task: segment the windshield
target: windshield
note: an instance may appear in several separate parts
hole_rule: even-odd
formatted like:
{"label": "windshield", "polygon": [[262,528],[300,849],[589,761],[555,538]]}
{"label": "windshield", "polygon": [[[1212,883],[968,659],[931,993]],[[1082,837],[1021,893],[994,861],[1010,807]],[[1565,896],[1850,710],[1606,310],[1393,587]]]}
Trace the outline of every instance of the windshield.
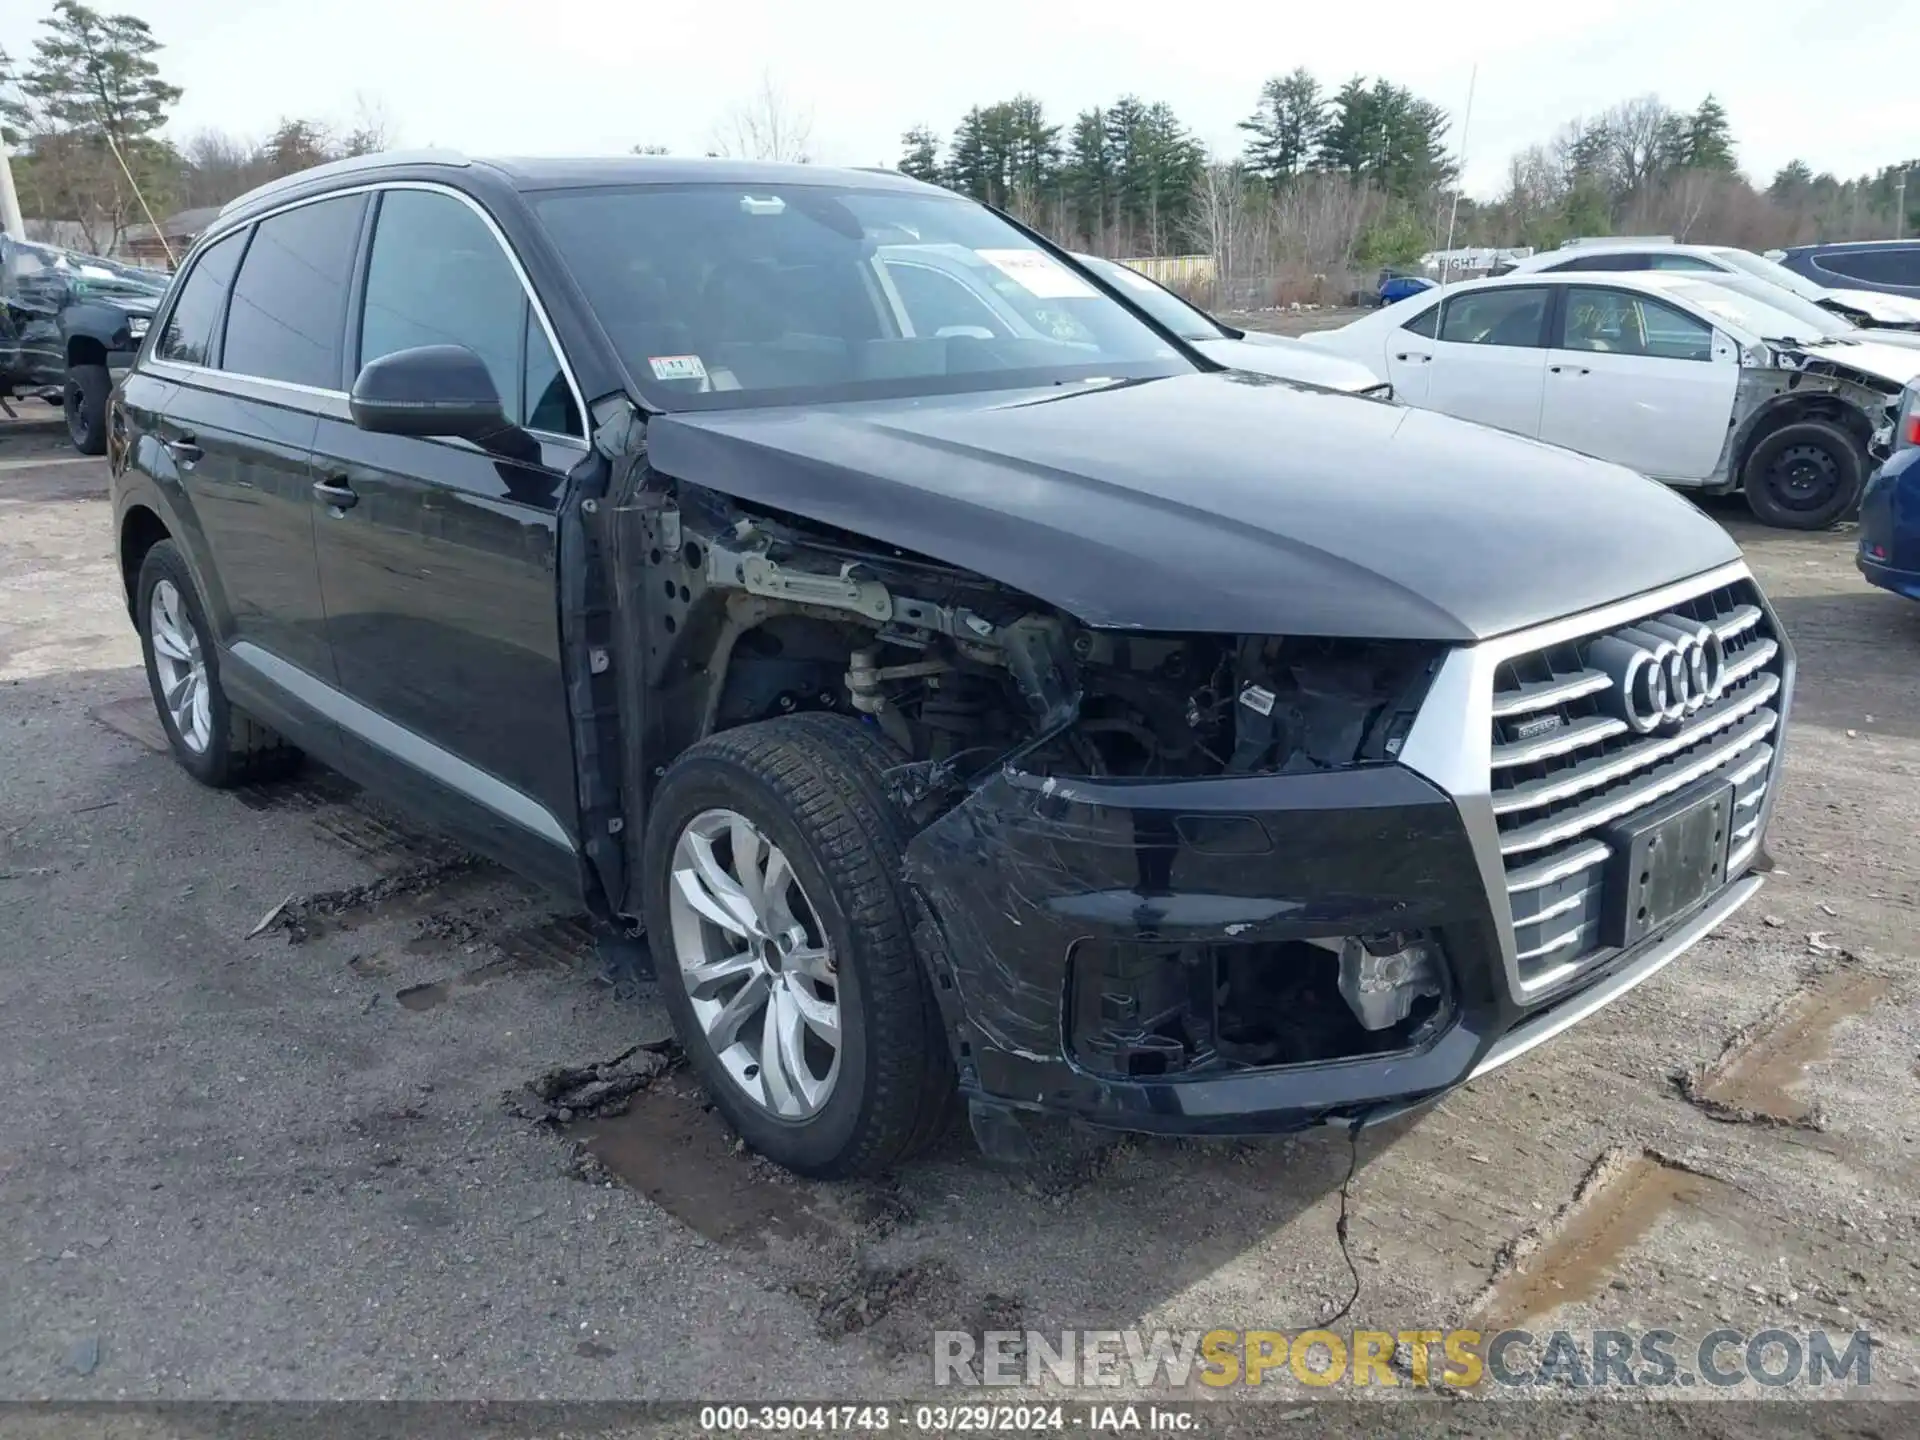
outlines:
{"label": "windshield", "polygon": [[1145,378],[1192,371],[1193,365],[1135,315],[986,208],[958,197],[823,185],[750,185],[709,183],[559,192],[537,200],[538,212],[647,400],[666,409],[697,409]]}
{"label": "windshield", "polygon": [[1721,282],[1692,281],[1670,287],[1670,293],[1691,303],[1714,318],[1764,339],[1803,342],[1832,338],[1830,320],[1823,311],[1817,311],[1824,319],[1813,322],[1788,310],[1792,297],[1754,296]]}
{"label": "windshield", "polygon": [[1826,294],[1826,289],[1776,262],[1743,250],[1728,249],[1715,251],[1716,256],[1745,274],[1766,281],[1790,291],[1804,300],[1816,301]]}
{"label": "windshield", "polygon": [[1190,341],[1208,341],[1230,338],[1227,332],[1208,316],[1132,267],[1109,259],[1087,255],[1075,255],[1078,260],[1120,290],[1129,300],[1178,337]]}

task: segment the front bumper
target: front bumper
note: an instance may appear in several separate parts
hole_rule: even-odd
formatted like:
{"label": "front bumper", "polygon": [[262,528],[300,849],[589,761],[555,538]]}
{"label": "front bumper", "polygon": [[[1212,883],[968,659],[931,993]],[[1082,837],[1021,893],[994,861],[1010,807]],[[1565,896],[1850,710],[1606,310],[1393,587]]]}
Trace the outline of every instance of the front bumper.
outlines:
{"label": "front bumper", "polygon": [[[1493,670],[1526,646],[1605,628],[1674,603],[1662,591],[1537,632],[1452,653],[1441,669],[1396,764],[1338,772],[1157,781],[1046,778],[1006,769],[917,836],[908,848],[907,871],[923,904],[915,939],[932,967],[964,1094],[979,1107],[1060,1112],[1100,1127],[1173,1134],[1253,1135],[1402,1113],[1526,1053],[1656,974],[1752,898],[1773,786],[1769,785],[1757,831],[1729,867],[1726,883],[1652,933],[1560,979],[1530,971],[1517,949],[1490,783],[1488,748]],[[1164,1075],[1119,1074],[1104,1051],[1090,1064],[1078,988],[1088,983],[1079,958],[1090,946],[1145,954],[1257,952],[1257,963],[1290,963],[1307,942],[1387,932],[1432,936],[1445,956],[1446,990],[1429,1018],[1388,1047],[1299,1063],[1201,1066]],[[1676,595],[1748,578],[1736,565],[1672,590]],[[1791,652],[1784,652],[1780,730],[1791,680]]]}

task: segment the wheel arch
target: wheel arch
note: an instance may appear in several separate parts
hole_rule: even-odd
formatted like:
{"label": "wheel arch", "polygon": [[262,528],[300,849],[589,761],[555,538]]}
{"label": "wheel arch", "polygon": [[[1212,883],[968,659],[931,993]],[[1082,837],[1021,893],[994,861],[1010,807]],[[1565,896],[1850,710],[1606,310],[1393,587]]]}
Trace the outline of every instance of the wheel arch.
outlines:
{"label": "wheel arch", "polygon": [[141,567],[148,553],[158,542],[175,538],[166,523],[156,511],[143,503],[135,502],[127,507],[120,520],[118,550],[121,573],[129,614],[134,615],[137,608],[136,588]]}
{"label": "wheel arch", "polygon": [[69,336],[66,347],[68,369],[88,365],[106,366],[108,362],[108,346],[98,338],[88,333],[77,333]]}
{"label": "wheel arch", "polygon": [[1872,421],[1861,408],[1850,400],[1832,391],[1810,393],[1790,392],[1766,402],[1747,419],[1736,436],[1733,461],[1728,474],[1737,484],[1744,485],[1746,468],[1754,452],[1766,438],[1787,425],[1812,420],[1825,421],[1848,433],[1859,447],[1864,461],[1868,453],[1873,433]]}

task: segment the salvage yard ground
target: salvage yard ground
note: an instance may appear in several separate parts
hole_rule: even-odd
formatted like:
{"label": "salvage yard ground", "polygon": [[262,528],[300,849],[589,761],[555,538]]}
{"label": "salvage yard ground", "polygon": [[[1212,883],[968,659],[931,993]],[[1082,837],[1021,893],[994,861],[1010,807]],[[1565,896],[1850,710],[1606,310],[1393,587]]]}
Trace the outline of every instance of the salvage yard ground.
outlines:
{"label": "salvage yard ground", "polygon": [[[800,1183],[742,1153],[659,1048],[669,1028],[650,986],[606,984],[585,928],[524,885],[431,839],[328,773],[229,795],[202,790],[163,754],[113,565],[104,463],[76,460],[43,426],[0,430],[0,1177],[0,1398],[924,1397],[934,1328],[1304,1328],[1338,1312],[1353,1286],[1335,1234],[1349,1146],[1332,1134],[1262,1144],[1129,1142],[1078,1167],[1033,1175],[990,1170],[962,1138],[887,1182]],[[1847,535],[1768,532],[1719,504],[1800,649],[1789,771],[1770,841],[1781,872],[1730,928],[1611,1009],[1417,1119],[1362,1138],[1349,1200],[1359,1295],[1341,1328],[1665,1326],[1693,1338],[1719,1326],[1875,1332],[1874,1389],[1914,1395],[1920,1291],[1920,611],[1860,583]]]}

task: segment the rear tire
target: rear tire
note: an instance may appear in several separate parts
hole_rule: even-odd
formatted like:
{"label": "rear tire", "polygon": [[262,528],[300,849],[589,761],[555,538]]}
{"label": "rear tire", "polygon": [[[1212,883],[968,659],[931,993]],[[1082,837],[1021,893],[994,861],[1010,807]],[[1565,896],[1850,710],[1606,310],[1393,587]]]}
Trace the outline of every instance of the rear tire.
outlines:
{"label": "rear tire", "polygon": [[143,559],[136,587],[136,615],[151,692],[175,760],[199,781],[217,789],[282,778],[298,767],[303,755],[273,731],[231,705],[220,684],[217,647],[183,556],[171,539],[154,543]]}
{"label": "rear tire", "polygon": [[1845,429],[1826,421],[1808,420],[1786,424],[1762,438],[1750,453],[1742,473],[1743,488],[1751,512],[1767,526],[1807,531],[1826,529],[1845,516],[1858,503],[1866,471],[1866,458],[1856,440]]}
{"label": "rear tire", "polygon": [[[881,775],[901,760],[877,735],[853,720],[805,713],[721,732],[691,748],[674,763],[656,791],[645,842],[646,915],[659,988],[691,1062],[720,1112],[749,1146],[792,1171],[821,1179],[877,1173],[923,1148],[952,1123],[956,1083],[944,1025],[912,938],[911,905],[900,874],[909,825],[887,796]],[[716,859],[762,899],[745,925],[714,923],[688,895],[704,860]],[[821,1033],[796,1024],[794,1069],[770,1039],[780,1033],[778,1004],[812,1013],[830,1004],[838,1040],[829,1071]],[[690,970],[734,964],[740,976],[707,985],[689,978]],[[792,930],[795,947],[784,960],[759,932],[777,937]],[[741,850],[753,850],[756,869],[740,870]],[[783,873],[776,894],[774,851]]]}
{"label": "rear tire", "polygon": [[81,454],[98,456],[105,453],[107,436],[107,403],[112,380],[105,365],[75,365],[69,369],[63,389],[63,406],[71,442]]}

